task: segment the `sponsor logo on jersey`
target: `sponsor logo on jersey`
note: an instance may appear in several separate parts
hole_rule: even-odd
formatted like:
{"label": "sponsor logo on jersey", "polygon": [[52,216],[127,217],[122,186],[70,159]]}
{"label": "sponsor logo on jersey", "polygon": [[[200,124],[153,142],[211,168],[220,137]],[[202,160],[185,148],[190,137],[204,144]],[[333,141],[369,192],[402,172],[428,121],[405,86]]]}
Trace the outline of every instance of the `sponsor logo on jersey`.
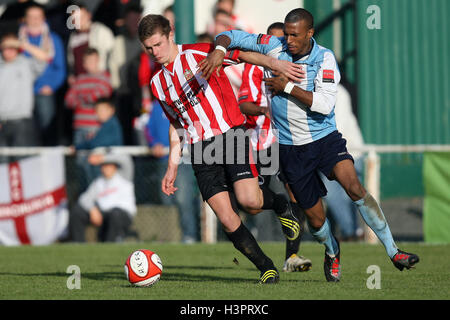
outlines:
{"label": "sponsor logo on jersey", "polygon": [[323,72],[323,82],[326,83],[334,83],[334,70],[328,70],[324,69]]}
{"label": "sponsor logo on jersey", "polygon": [[271,35],[261,34],[259,34],[257,40],[257,44],[262,44],[266,45],[269,44],[270,39],[271,37]]}

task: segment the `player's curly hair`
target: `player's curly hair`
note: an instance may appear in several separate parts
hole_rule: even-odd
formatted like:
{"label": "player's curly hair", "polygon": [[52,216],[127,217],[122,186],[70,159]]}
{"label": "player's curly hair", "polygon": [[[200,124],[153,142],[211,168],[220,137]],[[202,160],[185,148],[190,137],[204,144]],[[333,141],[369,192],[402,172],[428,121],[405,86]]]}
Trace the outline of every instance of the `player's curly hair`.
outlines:
{"label": "player's curly hair", "polygon": [[310,12],[305,9],[301,8],[297,8],[292,10],[286,15],[284,23],[294,23],[299,21],[302,20],[306,21],[307,24],[309,29],[313,28],[314,26],[314,20],[313,16]]}
{"label": "player's curly hair", "polygon": [[144,16],[139,23],[138,29],[138,33],[140,41],[143,42],[150,37],[159,32],[163,35],[168,37],[170,33],[171,29],[170,23],[168,19],[161,15],[149,14]]}

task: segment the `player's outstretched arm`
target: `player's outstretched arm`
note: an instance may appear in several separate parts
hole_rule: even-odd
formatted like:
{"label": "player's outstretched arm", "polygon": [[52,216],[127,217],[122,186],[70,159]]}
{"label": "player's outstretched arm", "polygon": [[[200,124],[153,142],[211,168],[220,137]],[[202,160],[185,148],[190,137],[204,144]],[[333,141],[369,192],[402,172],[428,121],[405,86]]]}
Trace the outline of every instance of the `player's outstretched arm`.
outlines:
{"label": "player's outstretched arm", "polygon": [[270,70],[278,72],[286,76],[290,81],[299,82],[305,78],[305,73],[302,67],[295,63],[283,60],[279,60],[277,59],[260,53],[247,51],[240,51],[238,56],[239,60],[248,63],[255,65],[261,66]]}

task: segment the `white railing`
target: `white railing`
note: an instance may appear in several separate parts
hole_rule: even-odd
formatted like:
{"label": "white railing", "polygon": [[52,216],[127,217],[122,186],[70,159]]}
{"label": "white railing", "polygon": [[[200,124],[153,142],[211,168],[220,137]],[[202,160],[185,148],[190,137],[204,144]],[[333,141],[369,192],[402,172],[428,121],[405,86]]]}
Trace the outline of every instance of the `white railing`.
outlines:
{"label": "white railing", "polygon": [[[349,149],[350,153],[357,151],[367,154],[365,168],[365,186],[369,193],[378,201],[380,201],[380,159],[379,154],[386,153],[412,153],[435,152],[450,152],[450,145],[374,145],[368,144],[358,148]],[[60,147],[0,147],[0,156],[21,156],[34,155],[52,151],[59,149],[66,155],[73,155],[71,148],[62,146]],[[204,242],[213,243],[216,241],[216,229],[217,223],[215,215],[209,206],[206,204],[202,211],[202,237]],[[151,149],[145,146],[123,146],[110,148],[116,152],[127,154],[134,156],[145,156],[152,155]],[[367,242],[374,243],[378,241],[372,230],[366,227],[365,233]]]}

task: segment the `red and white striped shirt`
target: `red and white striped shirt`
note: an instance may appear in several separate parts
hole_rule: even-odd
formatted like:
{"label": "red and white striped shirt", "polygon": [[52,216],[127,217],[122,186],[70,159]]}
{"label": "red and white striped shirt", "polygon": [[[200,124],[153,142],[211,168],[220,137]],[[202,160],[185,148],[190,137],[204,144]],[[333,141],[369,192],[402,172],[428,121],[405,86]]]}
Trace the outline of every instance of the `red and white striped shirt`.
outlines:
{"label": "red and white striped shirt", "polygon": [[107,98],[111,97],[113,90],[110,80],[110,76],[108,72],[102,72],[98,74],[91,74],[85,73],[77,76],[75,83],[70,87],[65,96],[65,103],[67,107],[74,109],[73,126],[74,129],[84,128],[91,129],[97,129],[100,125],[97,119],[97,115],[94,107],[97,100],[101,98]]}
{"label": "red and white striped shirt", "polygon": [[[239,93],[239,103],[246,102],[251,102],[262,107],[268,107],[268,98],[265,92],[265,85],[263,79],[264,75],[264,71],[263,67],[253,65],[249,64],[245,64],[242,81]],[[264,115],[256,116],[246,115],[246,127],[253,130],[251,137],[252,144],[255,150],[264,150],[271,146],[276,141],[276,137],[272,130],[271,120]]]}
{"label": "red and white striped shirt", "polygon": [[[214,48],[213,44],[201,43],[198,44],[178,45],[179,53],[173,62],[164,67],[152,78],[151,87],[153,95],[159,100],[168,119],[172,122],[178,121],[186,130],[188,143],[193,143],[225,133],[231,128],[241,125],[245,122],[245,118],[240,111],[238,104],[229,81],[222,68],[218,77],[214,71],[208,81],[200,77],[197,66]],[[229,51],[224,62],[224,66],[235,63],[240,51]]]}

